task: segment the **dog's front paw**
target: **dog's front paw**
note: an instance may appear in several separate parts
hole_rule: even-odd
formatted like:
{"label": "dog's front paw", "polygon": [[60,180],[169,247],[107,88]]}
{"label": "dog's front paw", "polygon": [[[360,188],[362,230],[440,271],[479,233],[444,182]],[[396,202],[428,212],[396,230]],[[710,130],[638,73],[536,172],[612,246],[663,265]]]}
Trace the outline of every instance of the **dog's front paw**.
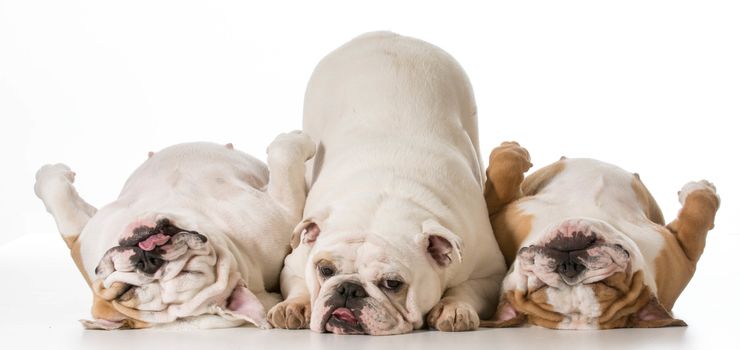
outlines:
{"label": "dog's front paw", "polygon": [[268,156],[273,157],[277,154],[285,156],[296,156],[305,161],[311,159],[314,155],[316,151],[316,146],[309,136],[301,131],[297,130],[291,132],[278,135],[268,147],[267,150]]}
{"label": "dog's front paw", "polygon": [[477,329],[480,324],[479,316],[472,306],[463,302],[443,299],[427,314],[427,323],[430,327],[440,331],[451,332],[469,331]]}
{"label": "dog's front paw", "polygon": [[684,206],[686,200],[689,195],[698,191],[703,191],[716,198],[719,203],[720,198],[716,191],[716,187],[710,182],[706,180],[702,180],[698,181],[693,181],[686,183],[678,193],[679,201]]}
{"label": "dog's front paw", "polygon": [[72,185],[75,178],[75,174],[67,165],[59,163],[60,164],[51,164],[45,165],[38,170],[36,174],[36,180],[34,190],[37,196],[43,200],[52,200],[56,199],[63,200],[73,189]]}
{"label": "dog's front paw", "polygon": [[500,146],[496,147],[491,153],[489,161],[490,161],[489,165],[497,165],[497,163],[505,163],[504,166],[509,167],[515,166],[518,171],[525,172],[532,166],[530,156],[528,151],[518,143],[514,141],[508,141],[506,142],[502,142]]}
{"label": "dog's front paw", "polygon": [[267,318],[271,325],[276,328],[291,329],[304,329],[309,327],[311,312],[310,302],[308,298],[293,298],[282,302],[274,306],[268,313]]}

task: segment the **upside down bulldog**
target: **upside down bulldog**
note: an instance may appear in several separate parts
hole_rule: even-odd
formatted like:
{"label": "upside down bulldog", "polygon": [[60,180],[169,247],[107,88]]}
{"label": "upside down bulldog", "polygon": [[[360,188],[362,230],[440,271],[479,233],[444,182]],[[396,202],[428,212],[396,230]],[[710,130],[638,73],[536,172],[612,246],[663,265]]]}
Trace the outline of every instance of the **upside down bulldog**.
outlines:
{"label": "upside down bulldog", "polygon": [[313,156],[316,147],[306,135],[296,132],[278,136],[268,148],[268,166],[253,157],[234,149],[231,144],[189,143],[172,146],[151,155],[129,178],[116,201],[98,210],[80,198],[72,183],[75,175],[65,164],[46,165],[37,172],[35,192],[53,216],[78,268],[93,291],[92,320],[82,320],[84,327],[98,329],[143,328],[174,324],[204,328],[215,328],[236,326],[249,322],[264,328],[270,327],[264,312],[279,302],[278,278],[283,259],[288,252],[291,230],[300,220],[305,199],[305,161]]}

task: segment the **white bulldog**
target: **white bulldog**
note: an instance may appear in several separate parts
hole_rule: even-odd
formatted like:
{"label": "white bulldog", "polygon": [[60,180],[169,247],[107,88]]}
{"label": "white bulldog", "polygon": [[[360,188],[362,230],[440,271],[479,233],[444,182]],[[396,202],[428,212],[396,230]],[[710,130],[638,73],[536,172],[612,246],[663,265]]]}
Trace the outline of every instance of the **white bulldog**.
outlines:
{"label": "white bulldog", "polygon": [[638,176],[615,166],[591,159],[563,159],[524,178],[523,174],[531,167],[528,152],[516,143],[508,142],[492,151],[487,176],[486,197],[495,233],[505,257],[511,268],[504,282],[501,299],[495,320],[483,325],[495,327],[509,327],[527,323],[555,329],[603,329],[633,327],[685,326],[685,322],[673,318],[670,312],[676,300],[691,278],[704,248],[707,233],[712,228],[720,200],[713,185],[707,181],[689,182],[679,193],[679,200],[683,207],[674,221],[666,226],[661,210]]}
{"label": "white bulldog", "polygon": [[169,325],[215,328],[237,326],[247,321],[264,328],[270,327],[264,312],[281,300],[276,292],[282,262],[288,252],[291,232],[300,219],[305,199],[305,161],[313,156],[316,147],[305,134],[295,132],[278,136],[268,148],[268,167],[257,159],[234,149],[231,144],[191,143],[175,145],[150,156],[129,178],[117,200],[98,210],[80,198],[72,184],[75,174],[64,164],[46,165],[37,172],[35,192],[55,219],[59,230],[70,249],[73,259],[93,292],[92,321],[81,321],[85,327],[99,329],[140,328]]}
{"label": "white bulldog", "polygon": [[274,327],[299,328],[309,326],[315,332],[382,335],[409,332],[426,324],[442,331],[463,331],[478,328],[480,317],[488,317],[494,311],[498,290],[506,268],[489,223],[483,195],[483,175],[478,148],[476,107],[472,90],[464,71],[452,57],[440,49],[422,41],[389,33],[371,33],[356,38],[325,57],[315,69],[306,92],[304,112],[304,130],[319,146],[308,175],[310,186],[302,223],[297,226],[291,243],[294,250],[287,258],[281,276],[281,288],[286,299],[267,314]]}

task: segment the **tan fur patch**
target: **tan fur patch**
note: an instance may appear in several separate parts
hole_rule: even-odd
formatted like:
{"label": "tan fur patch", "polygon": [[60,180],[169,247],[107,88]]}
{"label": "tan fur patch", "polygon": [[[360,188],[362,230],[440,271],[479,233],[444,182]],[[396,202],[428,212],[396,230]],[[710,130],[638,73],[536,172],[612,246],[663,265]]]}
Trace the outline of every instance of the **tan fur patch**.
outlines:
{"label": "tan fur patch", "polygon": [[697,263],[704,249],[707,234],[714,226],[714,218],[719,206],[719,201],[714,193],[708,190],[698,190],[688,195],[680,212],[678,218],[665,227],[661,227],[657,230],[663,236],[665,243],[655,262],[656,277],[655,275],[659,303],[671,310],[677,298],[689,282],[695,272]]}
{"label": "tan fur patch", "polygon": [[525,196],[530,196],[536,194],[548,185],[551,180],[565,169],[565,165],[564,158],[558,161],[540,169],[528,176],[521,185],[523,194]]}
{"label": "tan fur patch", "polygon": [[505,294],[505,297],[519,313],[526,314],[528,319],[529,323],[548,328],[557,328],[564,318],[560,313],[553,311],[553,307],[547,303],[548,298],[546,292],[546,288],[541,288],[533,292],[527,293],[523,291],[510,291]]}
{"label": "tan fur patch", "polygon": [[516,205],[528,199],[524,198],[506,207],[496,215],[491,216],[491,222],[494,234],[507,264],[507,266],[511,266],[515,259],[519,249],[524,241],[530,234],[532,227],[533,216],[525,213]]}
{"label": "tan fur patch", "polygon": [[76,266],[82,275],[86,282],[89,287],[92,287],[92,283],[90,278],[85,271],[85,269],[81,258],[80,247],[80,243],[78,239],[79,235],[72,236],[61,236],[70,250],[71,256]]}
{"label": "tan fur patch", "polygon": [[637,174],[634,175],[631,186],[639,201],[647,217],[653,222],[660,225],[665,225],[664,217],[660,208],[654,198],[643,183]]}
{"label": "tan fur patch", "polygon": [[657,230],[662,236],[665,242],[662,249],[654,262],[655,266],[655,278],[659,302],[669,310],[671,310],[676,300],[693,276],[696,269],[696,263],[689,260],[673,234],[667,228],[661,227]]}
{"label": "tan fur patch", "polygon": [[522,196],[521,185],[524,179],[524,173],[530,169],[532,165],[528,151],[515,142],[504,142],[500,146],[495,148],[490,154],[484,191],[489,215],[498,212],[502,208]]}
{"label": "tan fur patch", "polygon": [[[532,227],[533,216],[525,213],[517,205],[529,199],[524,197],[504,207],[498,212],[489,212],[491,222],[494,233],[507,263],[508,267],[515,261],[516,255],[522,244],[529,235]],[[563,171],[565,167],[565,163],[561,160],[556,162],[541,169],[528,176],[521,184],[522,192],[523,196],[531,196],[536,194],[541,190],[556,176]],[[486,197],[490,211],[491,205],[491,197]],[[491,177],[491,167],[489,167],[488,176]]]}
{"label": "tan fur patch", "polygon": [[92,284],[93,296],[93,305],[91,311],[93,318],[98,319],[102,319],[114,322],[123,322],[122,328],[128,328],[132,329],[147,328],[151,326],[150,324],[125,315],[118,311],[111,301],[123,292],[126,286],[122,283],[114,283],[109,289],[103,288],[101,280],[97,280]]}
{"label": "tan fur patch", "polygon": [[709,190],[704,189],[692,192],[686,198],[683,206],[679,213],[678,218],[672,222],[667,226],[669,230],[675,234],[677,239],[687,256],[692,262],[696,263],[703,252],[706,241],[706,233],[713,228],[715,215],[719,207],[719,200],[717,196]]}
{"label": "tan fur patch", "polygon": [[600,282],[591,285],[596,297],[599,302],[602,313],[598,320],[600,329],[622,328],[628,326],[630,318],[650,301],[651,293],[644,282],[644,275],[643,271],[639,271],[631,276],[623,272],[617,273]]}

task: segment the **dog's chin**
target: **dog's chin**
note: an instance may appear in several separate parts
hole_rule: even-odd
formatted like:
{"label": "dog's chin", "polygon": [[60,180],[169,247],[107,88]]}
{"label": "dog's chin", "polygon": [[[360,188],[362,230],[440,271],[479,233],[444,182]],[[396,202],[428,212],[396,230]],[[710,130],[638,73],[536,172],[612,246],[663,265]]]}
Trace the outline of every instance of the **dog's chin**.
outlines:
{"label": "dog's chin", "polygon": [[367,333],[362,324],[360,317],[353,311],[345,307],[336,307],[331,309],[324,315],[322,329],[330,333],[346,335],[359,335]]}

